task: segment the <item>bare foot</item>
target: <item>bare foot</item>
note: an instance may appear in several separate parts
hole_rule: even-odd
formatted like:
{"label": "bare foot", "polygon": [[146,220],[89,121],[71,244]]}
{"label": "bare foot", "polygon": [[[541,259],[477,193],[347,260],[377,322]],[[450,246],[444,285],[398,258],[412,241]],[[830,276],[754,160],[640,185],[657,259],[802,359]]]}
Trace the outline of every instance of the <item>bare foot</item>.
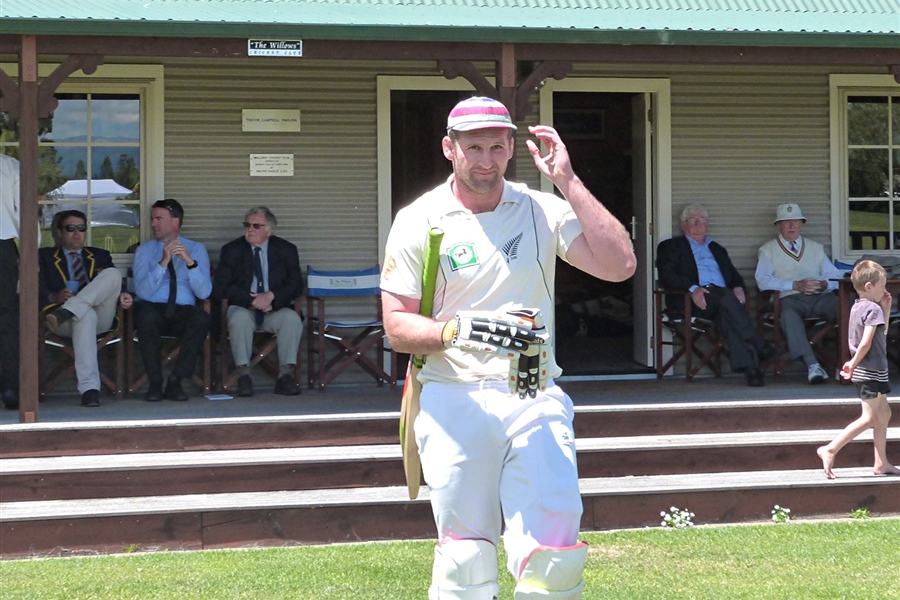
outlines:
{"label": "bare foot", "polygon": [[823,462],[823,469],[827,479],[836,479],[832,469],[835,459],[835,454],[828,450],[826,445],[817,449],[817,454]]}
{"label": "bare foot", "polygon": [[874,468],[874,475],[900,475],[900,469],[894,466],[889,464],[885,464],[879,468]]}

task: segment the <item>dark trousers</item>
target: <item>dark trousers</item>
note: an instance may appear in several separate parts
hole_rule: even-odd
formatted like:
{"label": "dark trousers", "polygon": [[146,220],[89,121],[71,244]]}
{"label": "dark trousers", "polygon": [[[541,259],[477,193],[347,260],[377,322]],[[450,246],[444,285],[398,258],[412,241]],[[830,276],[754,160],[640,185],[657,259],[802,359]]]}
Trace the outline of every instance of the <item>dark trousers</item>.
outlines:
{"label": "dark trousers", "polygon": [[17,390],[19,386],[19,298],[17,291],[18,277],[18,250],[13,238],[0,240],[0,386],[4,390]]}
{"label": "dark trousers", "polygon": [[200,307],[191,305],[177,305],[174,316],[165,318],[166,303],[142,302],[134,304],[134,317],[143,362],[150,384],[161,384],[163,379],[161,360],[162,341],[160,336],[180,337],[180,350],[170,376],[180,378],[190,377],[195,371],[198,356],[210,327],[211,316]]}
{"label": "dark trousers", "polygon": [[713,321],[716,325],[719,333],[723,338],[730,355],[731,367],[734,372],[745,372],[749,370],[758,368],[758,352],[761,348],[763,343],[743,304],[738,301],[732,289],[710,286],[706,286],[709,291],[706,295],[707,306],[706,310],[698,310],[694,306],[698,316]]}

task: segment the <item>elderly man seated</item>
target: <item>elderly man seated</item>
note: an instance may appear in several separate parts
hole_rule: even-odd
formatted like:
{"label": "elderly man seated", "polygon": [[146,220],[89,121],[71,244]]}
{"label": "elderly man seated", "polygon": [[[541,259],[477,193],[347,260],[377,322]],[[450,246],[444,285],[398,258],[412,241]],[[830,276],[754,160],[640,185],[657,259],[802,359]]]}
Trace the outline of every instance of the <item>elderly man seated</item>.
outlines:
{"label": "elderly man seated", "polygon": [[747,385],[756,387],[763,386],[764,380],[760,364],[774,357],[775,349],[760,337],[745,308],[746,298],[744,280],[732,263],[726,250],[708,235],[709,215],[704,207],[697,205],[688,205],[682,211],[680,223],[684,235],[660,242],[657,254],[657,264],[661,285],[668,290],[690,292],[692,301],[696,308],[692,314],[714,321],[729,352],[733,372],[746,373]]}
{"label": "elderly man seated", "polygon": [[833,293],[842,274],[834,265],[820,243],[801,236],[802,227],[807,221],[797,203],[787,203],[777,206],[774,224],[779,230],[779,235],[759,248],[755,278],[759,289],[778,291],[781,299],[781,324],[793,360],[802,359],[807,368],[809,384],[817,384],[827,381],[828,375],[818,361],[808,340],[804,319],[814,318],[836,323],[838,317],[839,303],[837,295]]}

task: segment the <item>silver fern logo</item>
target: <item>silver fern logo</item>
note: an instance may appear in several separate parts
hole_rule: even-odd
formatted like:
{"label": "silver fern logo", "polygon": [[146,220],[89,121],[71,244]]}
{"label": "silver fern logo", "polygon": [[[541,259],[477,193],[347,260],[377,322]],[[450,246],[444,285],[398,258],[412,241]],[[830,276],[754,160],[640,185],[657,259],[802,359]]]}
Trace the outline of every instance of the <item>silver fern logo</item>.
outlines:
{"label": "silver fern logo", "polygon": [[501,249],[505,255],[507,263],[517,259],[518,248],[524,233],[520,233],[504,243]]}

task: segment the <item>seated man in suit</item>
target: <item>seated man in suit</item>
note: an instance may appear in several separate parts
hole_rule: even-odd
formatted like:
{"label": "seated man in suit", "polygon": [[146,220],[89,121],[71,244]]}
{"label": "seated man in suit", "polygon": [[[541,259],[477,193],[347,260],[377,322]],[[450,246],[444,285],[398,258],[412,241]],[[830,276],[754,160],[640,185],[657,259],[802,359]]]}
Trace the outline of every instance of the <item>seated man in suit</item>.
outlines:
{"label": "seated man in suit", "polygon": [[[763,375],[759,365],[774,357],[776,350],[759,336],[745,308],[746,294],[743,279],[730,260],[727,251],[708,235],[709,221],[708,212],[699,205],[687,205],[682,212],[680,225],[684,235],[660,242],[657,253],[657,265],[661,286],[668,290],[690,292],[695,309],[692,314],[714,321],[729,352],[733,372],[746,373],[747,384],[751,386],[764,386]],[[678,298],[670,297],[668,301],[672,310],[683,310],[683,306],[672,305]]]}
{"label": "seated man in suit", "polygon": [[802,359],[807,367],[809,384],[817,384],[827,381],[828,375],[820,365],[808,340],[804,319],[813,318],[834,322],[838,320],[839,300],[835,292],[842,274],[830,260],[821,244],[801,236],[801,230],[807,219],[803,215],[799,205],[790,203],[778,205],[774,223],[780,231],[780,235],[761,246],[758,253],[758,261],[755,276],[759,289],[779,291],[781,299],[781,327],[784,333],[792,359]]}
{"label": "seated man in suit", "polygon": [[[211,324],[210,315],[197,304],[197,300],[209,297],[212,287],[208,254],[203,244],[180,236],[184,213],[180,203],[172,198],[154,202],[151,211],[151,227],[155,239],[142,243],[135,251],[133,272],[137,300],[134,315],[141,353],[149,384],[145,400],[155,402],[164,399],[187,401],[188,397],[181,385],[181,380],[192,375],[196,367],[197,359]],[[180,350],[164,390],[161,360],[161,335],[172,335],[180,337]]]}
{"label": "seated man in suit", "polygon": [[228,301],[227,324],[232,354],[239,373],[237,396],[253,396],[253,389],[249,366],[254,331],[258,330],[276,334],[279,372],[273,393],[284,395],[298,395],[300,389],[294,377],[298,351],[303,329],[303,321],[293,307],[293,303],[303,291],[303,282],[297,247],[293,243],[272,234],[278,222],[275,216],[267,207],[255,207],[247,211],[243,224],[245,234],[222,247],[213,289],[215,296]]}
{"label": "seated man in suit", "polygon": [[55,220],[57,247],[39,249],[39,296],[47,328],[57,335],[72,338],[78,387],[83,406],[100,406],[100,379],[97,355],[96,337],[98,333],[109,330],[112,325],[118,302],[126,309],[132,305],[132,295],[122,291],[122,276],[114,266],[110,253],[103,249],[85,246],[87,223],[85,214],[76,209],[59,212]]}

